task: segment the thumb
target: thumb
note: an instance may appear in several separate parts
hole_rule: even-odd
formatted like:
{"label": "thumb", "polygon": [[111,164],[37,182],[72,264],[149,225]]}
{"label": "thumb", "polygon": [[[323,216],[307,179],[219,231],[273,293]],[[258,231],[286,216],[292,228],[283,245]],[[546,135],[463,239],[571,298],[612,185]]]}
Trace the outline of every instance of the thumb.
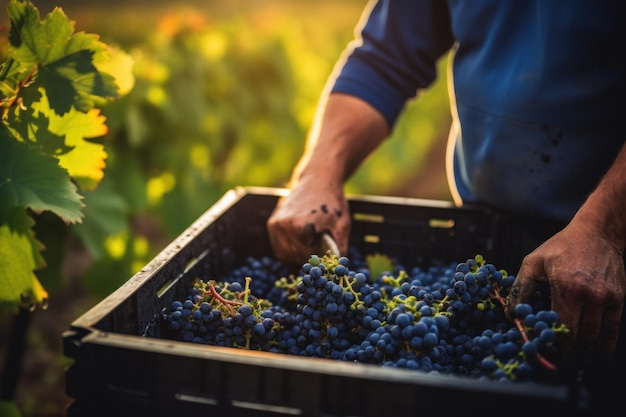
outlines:
{"label": "thumb", "polygon": [[544,282],[546,275],[541,264],[534,263],[527,257],[523,262],[513,283],[510,291],[507,297],[506,309],[506,313],[510,318],[514,317],[515,307],[519,304],[526,303],[531,304],[534,298],[540,283]]}

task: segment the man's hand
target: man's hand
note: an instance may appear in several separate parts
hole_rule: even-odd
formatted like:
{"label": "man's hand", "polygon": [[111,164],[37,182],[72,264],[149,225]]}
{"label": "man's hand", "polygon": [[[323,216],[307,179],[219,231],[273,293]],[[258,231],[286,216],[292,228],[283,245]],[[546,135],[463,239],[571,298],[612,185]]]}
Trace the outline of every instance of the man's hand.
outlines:
{"label": "man's hand", "polygon": [[291,192],[288,196],[283,197],[268,220],[267,225],[274,254],[279,261],[290,267],[299,267],[308,260],[309,256],[313,254],[324,255],[322,237],[323,233],[328,233],[335,241],[342,255],[347,253],[350,227],[350,215],[348,205],[341,186],[320,186],[320,184],[300,182]]}
{"label": "man's hand", "polygon": [[574,221],[524,258],[508,298],[507,313],[511,316],[517,304],[531,301],[539,284],[544,282],[549,284],[551,299],[551,308],[557,312],[561,321],[569,328],[572,353],[576,354],[574,359],[588,361],[597,354],[604,358],[613,358],[619,334],[621,314],[626,293],[626,280],[623,255],[613,242],[605,238],[595,229],[585,222]]}
{"label": "man's hand", "polygon": [[306,149],[294,171],[290,183],[290,194],[279,201],[275,210],[268,220],[267,225],[274,253],[277,259],[287,266],[299,267],[306,262],[311,254],[324,255],[322,237],[325,232],[333,238],[342,254],[347,252],[350,227],[350,213],[343,189],[344,183],[368,155],[387,137],[389,130],[386,120],[375,108],[361,99],[346,94],[337,93],[328,95],[327,100],[321,100],[315,124],[312,130]]}

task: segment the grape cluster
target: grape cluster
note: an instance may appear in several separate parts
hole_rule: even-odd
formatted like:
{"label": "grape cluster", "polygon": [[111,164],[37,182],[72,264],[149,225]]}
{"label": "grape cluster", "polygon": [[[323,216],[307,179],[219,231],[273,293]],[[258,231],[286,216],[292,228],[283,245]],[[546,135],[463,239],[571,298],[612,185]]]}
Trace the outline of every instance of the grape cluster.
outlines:
{"label": "grape cluster", "polygon": [[[544,303],[518,304],[513,319],[504,314],[505,300],[515,277],[489,263],[480,254],[461,263],[427,268],[396,266],[394,270],[372,276],[366,261],[356,253],[352,258],[335,256],[329,252],[322,256],[314,255],[302,266],[299,276],[287,275],[278,262],[267,257],[260,259],[248,258],[245,264],[219,282],[197,279],[186,299],[176,301],[163,312],[169,337],[194,343],[260,350],[278,353],[325,358],[442,373],[464,375],[507,381],[534,381],[556,368],[550,359],[558,356],[559,336],[568,331],[559,321],[557,314]],[[537,300],[545,300],[545,294],[537,294]]]}

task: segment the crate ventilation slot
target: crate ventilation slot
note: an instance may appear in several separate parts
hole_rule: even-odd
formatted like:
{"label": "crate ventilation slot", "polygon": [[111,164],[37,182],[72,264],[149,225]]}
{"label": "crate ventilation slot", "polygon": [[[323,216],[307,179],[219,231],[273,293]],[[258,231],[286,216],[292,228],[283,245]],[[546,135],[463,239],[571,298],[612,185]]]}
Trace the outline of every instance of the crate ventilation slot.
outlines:
{"label": "crate ventilation slot", "polygon": [[[353,220],[366,223],[376,223],[381,224],[385,222],[385,216],[380,214],[376,214],[359,212],[355,212],[353,215]],[[456,224],[454,219],[446,218],[430,218],[428,221],[428,227],[432,229],[446,229],[452,231]],[[371,234],[365,234],[362,238],[365,243],[377,244],[381,242],[381,238],[379,235]]]}
{"label": "crate ventilation slot", "polygon": [[438,218],[431,218],[428,223],[431,228],[451,229],[455,227],[455,223],[454,219]]}
{"label": "crate ventilation slot", "polygon": [[206,397],[197,396],[179,393],[177,393],[173,396],[176,400],[195,403],[201,404],[212,405],[218,405],[219,403],[217,399]]}
{"label": "crate ventilation slot", "polygon": [[384,223],[385,219],[385,217],[384,216],[380,214],[376,214],[366,213],[355,212],[353,215],[353,219],[356,221],[366,222],[373,223]]}
{"label": "crate ventilation slot", "polygon": [[303,415],[303,410],[298,408],[288,407],[245,401],[236,400],[232,400],[231,403],[233,407],[252,410],[262,411],[275,413],[285,415]]}

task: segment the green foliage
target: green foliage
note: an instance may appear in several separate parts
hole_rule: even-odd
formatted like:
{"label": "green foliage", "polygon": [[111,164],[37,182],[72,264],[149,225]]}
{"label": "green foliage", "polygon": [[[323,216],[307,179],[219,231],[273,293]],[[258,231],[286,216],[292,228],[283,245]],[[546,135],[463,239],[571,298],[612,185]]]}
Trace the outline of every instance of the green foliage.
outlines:
{"label": "green foliage", "polygon": [[0,415],[4,417],[19,417],[22,415],[21,414],[17,406],[14,402],[4,401],[0,401]]}
{"label": "green foliage", "polygon": [[[8,11],[11,21],[10,41],[13,62],[17,63],[17,72],[27,76],[26,78],[18,76],[12,80],[21,83],[32,76],[30,90],[39,93],[41,88],[45,91],[50,101],[50,107],[59,114],[63,114],[74,108],[85,112],[94,107],[93,97],[115,98],[118,94],[118,89],[112,76],[98,71],[95,64],[98,55],[106,53],[106,45],[99,42],[97,36],[83,33],[74,33],[74,26],[61,9],[56,7],[42,22],[38,10],[29,2],[11,0],[8,6]],[[32,102],[24,102],[28,107]]]}
{"label": "green foliage", "polygon": [[[368,160],[364,164],[347,183],[347,190],[352,193],[359,194],[378,194],[383,195],[400,190],[403,184],[409,184],[417,177],[428,175],[445,176],[443,157],[439,163],[442,172],[434,173],[425,172],[431,148],[447,138],[448,130],[451,120],[447,86],[445,73],[448,62],[447,58],[442,58],[438,64],[439,78],[428,90],[421,91],[416,99],[408,103],[398,121],[390,138],[382,144],[379,150]],[[441,192],[428,198],[442,199],[446,198],[448,191],[445,187]],[[418,197],[426,198],[422,195]]]}
{"label": "green foliage", "polygon": [[30,306],[35,303],[45,304],[45,293],[32,271],[45,265],[39,252],[42,248],[40,243],[36,240],[31,230],[32,220],[23,209],[14,209],[3,214],[3,222],[0,226],[0,267],[2,284],[0,288],[0,312],[15,311],[18,306]]}
{"label": "green foliage", "polygon": [[[174,7],[154,24],[155,10],[138,10],[135,5],[115,9],[99,6],[77,6],[82,15],[98,15],[90,24],[131,52],[127,57],[98,42],[94,35],[71,33],[62,11],[55,8],[43,22],[34,25],[36,12],[17,4],[22,29],[10,38],[21,40],[20,46],[10,50],[42,67],[46,73],[28,81],[36,86],[46,81],[46,89],[20,87],[30,68],[12,58],[3,68],[6,74],[19,74],[15,81],[4,80],[6,98],[15,97],[15,104],[32,103],[33,112],[20,112],[20,123],[10,132],[58,161],[58,172],[66,171],[75,188],[72,214],[80,213],[80,221],[64,213],[70,234],[58,236],[58,226],[50,224],[50,216],[38,217],[34,230],[44,242],[54,242],[53,250],[62,252],[64,239],[79,239],[92,259],[91,267],[82,277],[83,283],[101,297],[111,292],[139,269],[229,189],[239,185],[283,186],[302,151],[320,94],[336,60],[351,37],[363,4],[355,2],[350,6],[325,3],[314,7],[299,4],[288,11],[265,8],[260,19],[253,7],[224,19],[211,14],[220,7],[213,3],[203,11]],[[393,135],[347,184],[348,192],[382,194],[409,179],[418,170],[428,150],[447,128],[448,115],[445,82],[440,81],[426,95],[408,106]],[[38,272],[47,288],[64,282],[59,270]],[[48,36],[57,61],[47,62],[39,40]],[[76,92],[51,99],[52,84]],[[132,31],[118,23],[134,15]],[[117,82],[119,99],[111,100],[113,81]],[[319,31],[319,19],[333,22]],[[114,69],[132,74],[110,76]],[[60,114],[69,104],[68,97],[74,97],[69,111]],[[316,10],[319,15],[312,16],[307,8]],[[137,13],[150,17],[136,20]],[[87,112],[83,111],[90,105],[98,105]],[[338,19],[324,19],[323,13]],[[55,38],[62,32],[65,40]]]}
{"label": "green foliage", "polygon": [[82,224],[71,227],[87,246],[96,263],[84,277],[86,286],[101,295],[108,293],[145,264],[161,247],[147,237],[156,231],[133,226],[142,218],[153,216],[169,241],[181,232],[227,190],[239,184],[280,185],[288,179],[294,160],[303,148],[307,126],[299,122],[300,114],[293,104],[301,89],[293,78],[296,71],[289,55],[286,35],[275,33],[260,36],[243,21],[229,21],[220,25],[196,24],[200,20],[185,14],[165,18],[159,31],[150,33],[142,44],[134,48],[134,88],[123,98],[103,107],[111,130],[104,145],[108,156],[105,178],[97,189],[85,195],[86,215]]}
{"label": "green foliage", "polygon": [[81,210],[82,206],[81,197],[76,190],[76,186],[70,181],[70,177],[67,171],[59,166],[58,159],[41,152],[34,151],[32,146],[24,142],[19,142],[9,136],[0,137],[0,175],[4,184],[0,189],[0,212],[8,212],[15,208],[26,208],[38,213],[49,209],[68,223],[79,222],[82,216]]}
{"label": "green foliage", "polygon": [[98,70],[98,64],[108,59],[108,46],[98,41],[98,36],[74,32],[74,23],[57,7],[42,20],[37,9],[29,1],[11,0],[7,7],[10,23],[8,56],[0,68],[0,101],[3,116],[0,131],[0,267],[0,308],[4,312],[46,304],[48,294],[33,273],[46,265],[41,253],[43,246],[32,229],[37,216],[45,212],[53,213],[67,224],[82,222],[83,197],[78,188],[81,184],[94,187],[101,177],[105,155],[101,147],[85,139],[104,134],[107,130],[96,104],[119,96],[115,76]]}
{"label": "green foliage", "polygon": [[383,254],[378,253],[374,254],[369,254],[366,258],[367,265],[372,277],[377,277],[383,274],[393,274],[395,271],[395,267],[394,263],[389,256]]}

